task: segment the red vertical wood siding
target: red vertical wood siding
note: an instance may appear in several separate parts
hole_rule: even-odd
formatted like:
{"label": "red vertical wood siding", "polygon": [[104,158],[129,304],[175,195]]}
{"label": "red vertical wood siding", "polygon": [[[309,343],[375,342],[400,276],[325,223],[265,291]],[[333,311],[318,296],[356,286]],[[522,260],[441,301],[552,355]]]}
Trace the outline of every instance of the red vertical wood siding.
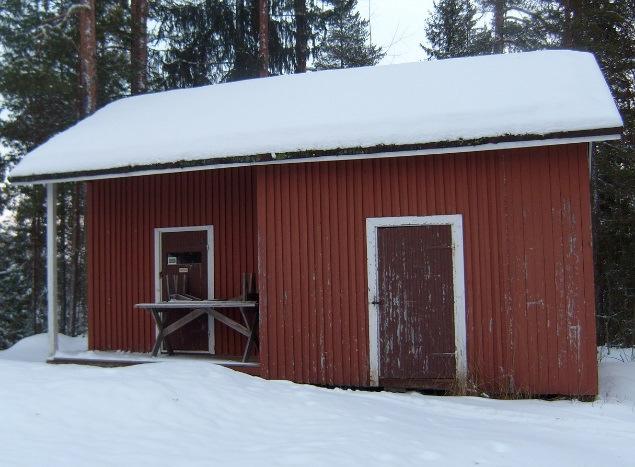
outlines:
{"label": "red vertical wood siding", "polygon": [[[154,300],[154,227],[213,224],[215,240],[215,296],[228,297],[239,294],[241,272],[258,271],[261,306],[261,369],[264,377],[327,385],[365,386],[369,384],[368,323],[365,221],[367,217],[456,214],[463,215],[467,319],[467,349],[470,378],[493,391],[514,390],[537,394],[596,394],[597,388],[593,276],[587,144],[401,158],[275,165],[94,181],[88,183],[89,342],[92,349],[149,350],[155,337],[150,317],[132,309],[134,303]],[[217,325],[217,353],[238,354],[243,338]]]}
{"label": "red vertical wood siding", "polygon": [[[91,349],[109,350],[150,351],[154,341],[154,327],[147,313],[133,309],[134,303],[154,301],[154,228],[202,225],[214,225],[214,292],[216,297],[229,298],[240,294],[240,277],[242,272],[256,272],[255,197],[255,179],[252,168],[242,168],[92,181],[88,183],[88,238],[89,344]],[[217,354],[237,355],[242,352],[245,338],[217,324],[215,332]]]}
{"label": "red vertical wood siding", "polygon": [[260,166],[256,168],[259,279],[261,298],[261,363],[264,377],[330,385],[364,386],[369,384],[367,282],[365,223],[367,217],[456,214],[463,214],[466,283],[468,367],[472,380],[493,391],[522,391],[535,394],[595,394],[597,390],[593,280],[587,144],[402,158]]}

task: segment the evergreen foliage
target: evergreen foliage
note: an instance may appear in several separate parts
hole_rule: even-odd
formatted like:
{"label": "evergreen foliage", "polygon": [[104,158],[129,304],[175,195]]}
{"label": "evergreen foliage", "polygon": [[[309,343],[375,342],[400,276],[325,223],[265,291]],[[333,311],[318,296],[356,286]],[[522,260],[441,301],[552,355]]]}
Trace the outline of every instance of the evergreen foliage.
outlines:
{"label": "evergreen foliage", "polygon": [[[159,25],[156,39],[163,47],[154,53],[155,66],[151,66],[151,80],[156,88],[167,89],[197,86],[219,82],[225,80],[232,68],[233,59],[237,56],[242,61],[244,52],[241,44],[236,51],[233,47],[235,43],[236,26],[241,26],[245,21],[249,22],[249,15],[245,11],[243,2],[237,1],[240,25],[236,24],[236,18],[231,2],[222,0],[207,0],[196,2],[171,0],[157,3],[151,13]],[[254,47],[253,41],[251,47],[252,51]]]}
{"label": "evergreen foliage", "polygon": [[[155,88],[164,89],[187,87],[258,77],[258,0],[166,0],[155,4],[151,14],[159,26],[155,39],[156,48],[151,68]],[[295,4],[292,0],[270,0],[269,40],[269,74],[274,75],[295,72],[297,62]],[[316,0],[306,1],[306,25],[307,53],[309,58],[313,55],[318,31],[323,23],[323,12]]]}
{"label": "evergreen foliage", "polygon": [[554,3],[549,0],[478,0],[481,13],[488,15],[491,19],[492,41],[492,52],[497,53],[526,51],[558,45],[563,29],[561,20],[562,16],[558,8],[554,8]]}
{"label": "evergreen foliage", "polygon": [[5,348],[21,338],[44,330],[46,296],[44,286],[43,266],[45,261],[45,252],[41,245],[44,240],[42,209],[37,203],[42,201],[41,190],[37,188],[16,198],[14,218],[3,222],[0,226],[0,249],[3,253],[0,257],[0,349]]}
{"label": "evergreen foliage", "polygon": [[425,30],[426,37],[430,47],[424,44],[420,45],[426,52],[429,58],[441,59],[445,58],[482,55],[492,51],[492,40],[490,31],[484,26],[478,25],[481,17],[476,7],[471,0],[440,0],[434,3],[434,9],[430,18],[426,21]]}
{"label": "evergreen foliage", "polygon": [[326,10],[323,16],[324,25],[321,43],[317,50],[315,68],[319,70],[330,69],[369,66],[377,64],[385,55],[381,48],[374,45],[369,41],[369,22],[363,19],[356,10],[357,0],[327,0],[332,8]]}
{"label": "evergreen foliage", "polygon": [[[625,121],[624,139],[595,145],[593,172],[598,327],[600,342],[635,346],[635,109],[635,3],[629,0],[438,0],[423,30],[427,42],[421,45],[429,59],[552,48],[569,48],[593,52],[601,65]],[[0,169],[4,173],[27,152],[80,119],[78,2],[71,0],[4,0],[0,11],[0,140],[3,146]],[[163,90],[258,77],[258,0],[155,0],[150,3],[150,29],[149,90]],[[295,72],[306,56],[308,69],[325,69],[374,65],[385,53],[370,42],[369,24],[357,12],[357,0],[270,0],[269,44],[269,72],[274,75]],[[0,349],[25,336],[45,329],[44,193],[42,187],[16,187],[1,184],[0,212],[5,212],[0,233]],[[98,106],[131,92],[131,15],[129,1],[99,0],[96,4]],[[58,190],[61,330],[73,334],[84,330],[86,309],[84,291],[71,301],[72,282],[84,276],[84,245],[73,245],[72,235],[83,237],[83,223],[75,220],[82,201],[74,184],[62,184]],[[79,278],[72,278],[67,265],[79,257]],[[298,34],[297,11],[303,12],[302,33]]]}
{"label": "evergreen foliage", "polygon": [[[0,163],[3,173],[24,154],[79,120],[81,113],[81,97],[78,87],[79,36],[77,29],[77,4],[61,1],[7,0],[0,11],[0,92],[3,112],[0,122],[0,140],[5,150]],[[5,243],[0,274],[0,314],[13,314],[15,323],[0,345],[4,346],[19,338],[47,329],[44,315],[46,292],[45,249],[45,199],[43,186],[16,187],[3,184],[0,210],[7,210],[13,214],[3,221],[0,241]],[[115,0],[97,1],[97,38],[99,98],[101,105],[128,93],[128,54],[126,50],[129,33],[126,26],[129,16],[122,2]],[[63,184],[58,199],[60,218],[58,248],[60,255],[60,299],[62,332],[77,333],[85,329],[84,247],[71,248],[74,211],[70,185]],[[67,270],[66,265],[77,257],[79,269],[75,278]],[[76,235],[83,238],[83,220],[80,215]],[[75,200],[81,212],[82,196],[75,196]],[[8,328],[0,323],[2,334]]]}
{"label": "evergreen foliage", "polygon": [[[0,13],[0,46],[2,53],[0,72],[0,93],[3,97],[3,106],[7,115],[0,122],[0,138],[7,151],[3,160],[4,168],[18,160],[21,155],[47,140],[52,135],[64,129],[78,119],[76,39],[71,21],[65,21],[53,4],[44,5],[40,2],[12,1],[7,1]],[[4,200],[14,212],[14,222],[3,222],[2,242],[16,242],[13,247],[7,244],[2,259],[5,265],[0,283],[0,295],[6,304],[0,311],[14,315],[16,321],[6,339],[16,339],[45,329],[43,315],[45,299],[44,240],[44,199],[42,187],[15,187],[4,185]]]}

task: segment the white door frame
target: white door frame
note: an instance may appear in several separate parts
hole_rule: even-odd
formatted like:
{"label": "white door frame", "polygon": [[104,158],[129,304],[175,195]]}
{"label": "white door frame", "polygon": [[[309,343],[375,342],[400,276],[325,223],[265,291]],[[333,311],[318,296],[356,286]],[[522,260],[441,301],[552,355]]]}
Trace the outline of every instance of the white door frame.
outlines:
{"label": "white door frame", "polygon": [[378,386],[380,373],[379,362],[379,325],[378,320],[379,306],[376,302],[379,291],[378,276],[378,245],[377,238],[378,228],[385,227],[435,225],[447,225],[451,226],[452,241],[454,312],[456,376],[458,382],[464,382],[467,377],[466,332],[466,318],[463,241],[462,214],[453,215],[385,217],[366,218],[368,293],[369,327],[369,344],[370,382],[371,386]]}
{"label": "white door frame", "polygon": [[[200,226],[172,227],[163,227],[154,229],[154,266],[155,288],[155,302],[159,303],[162,299],[162,281],[160,275],[162,262],[161,237],[162,233],[174,232],[203,231],[207,231],[207,251],[208,279],[208,300],[214,299],[214,244],[213,225],[202,225]],[[214,318],[208,314],[208,353],[215,354],[215,347]],[[158,331],[155,326],[155,338]]]}

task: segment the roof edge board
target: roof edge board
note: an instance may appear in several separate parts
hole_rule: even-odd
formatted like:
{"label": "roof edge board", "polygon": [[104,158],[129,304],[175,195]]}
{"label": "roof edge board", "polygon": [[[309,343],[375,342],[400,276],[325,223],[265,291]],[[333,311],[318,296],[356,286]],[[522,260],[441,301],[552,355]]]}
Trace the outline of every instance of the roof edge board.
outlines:
{"label": "roof edge board", "polygon": [[381,146],[318,151],[304,151],[289,153],[260,154],[240,157],[227,157],[119,167],[104,169],[56,173],[19,177],[10,177],[9,182],[16,185],[42,184],[130,177],[246,166],[365,159],[385,158],[495,150],[603,141],[620,139],[622,128],[607,128],[603,129],[535,135],[513,136],[472,140],[461,140],[449,142],[388,146]]}

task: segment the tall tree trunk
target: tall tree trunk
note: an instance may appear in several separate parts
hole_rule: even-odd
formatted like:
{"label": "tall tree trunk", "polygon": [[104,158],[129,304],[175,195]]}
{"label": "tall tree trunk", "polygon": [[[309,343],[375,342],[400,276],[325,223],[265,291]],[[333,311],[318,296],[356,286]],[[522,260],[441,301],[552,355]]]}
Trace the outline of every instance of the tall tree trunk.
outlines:
{"label": "tall tree trunk", "polygon": [[67,303],[67,289],[68,291],[66,254],[67,248],[67,216],[66,209],[67,205],[66,194],[66,184],[60,184],[59,197],[60,202],[59,207],[58,214],[60,222],[58,228],[59,244],[60,272],[59,270],[60,278],[59,284],[60,290],[60,298],[59,302],[60,308],[60,314],[59,331],[65,335],[67,331],[67,318],[68,314]]}
{"label": "tall tree trunk", "polygon": [[260,77],[265,77],[269,75],[269,0],[258,0],[259,10],[259,18],[258,25],[259,23],[258,38],[259,45],[258,54],[258,68]]}
{"label": "tall tree trunk", "polygon": [[40,257],[42,246],[40,240],[42,222],[38,208],[43,200],[40,195],[41,187],[35,187],[33,195],[33,214],[30,233],[32,262],[31,279],[32,288],[31,293],[31,301],[32,323],[33,334],[40,333],[39,319],[41,290],[42,286],[41,274],[42,266],[40,261]]}
{"label": "tall tree trunk", "polygon": [[306,5],[306,0],[294,0],[294,9],[296,22],[295,41],[296,73],[306,73],[308,41],[308,27]]}
{"label": "tall tree trunk", "polygon": [[72,201],[72,216],[73,230],[71,236],[71,242],[70,249],[72,253],[71,264],[71,272],[69,280],[71,288],[69,309],[70,313],[70,332],[73,336],[77,334],[78,308],[80,301],[81,287],[80,264],[82,233],[81,218],[83,191],[83,185],[76,183],[73,188]]}
{"label": "tall tree trunk", "polygon": [[148,7],[147,0],[131,0],[131,18],[132,22],[131,27],[132,36],[131,49],[131,70],[132,72],[130,85],[132,94],[140,94],[145,92],[147,88],[147,69],[148,63],[147,40],[147,29]]}
{"label": "tall tree trunk", "polygon": [[82,100],[82,117],[86,117],[94,112],[97,106],[97,70],[96,47],[96,29],[95,6],[95,0],[82,0],[82,7],[79,14],[80,57],[80,81]]}
{"label": "tall tree trunk", "polygon": [[578,49],[585,46],[584,36],[590,32],[585,30],[585,25],[589,21],[593,22],[593,17],[589,18],[589,13],[594,14],[595,8],[577,0],[561,0],[563,15],[562,48]]}
{"label": "tall tree trunk", "polygon": [[494,8],[493,15],[493,33],[494,37],[493,52],[498,54],[505,52],[505,39],[504,32],[506,11],[507,9],[506,0],[494,0],[493,4]]}
{"label": "tall tree trunk", "polygon": [[[81,111],[81,117],[85,118],[95,112],[97,105],[97,55],[96,32],[95,0],[82,0],[82,7],[79,14],[80,57],[80,89],[82,106]],[[70,289],[68,293],[69,297],[70,329],[72,335],[77,334],[78,306],[81,301],[82,289],[81,267],[82,235],[81,215],[84,195],[84,185],[77,182],[73,188],[71,207],[72,217],[71,241],[69,252],[71,260],[69,275],[69,281]]]}
{"label": "tall tree trunk", "polygon": [[574,46],[573,33],[572,9],[571,0],[562,0],[563,12],[563,20],[562,43],[563,48],[571,48]]}
{"label": "tall tree trunk", "polygon": [[[235,80],[237,78],[244,72],[245,62],[245,52],[244,19],[244,0],[235,0],[235,33],[234,37],[235,59],[234,65],[235,69],[233,76]],[[242,70],[239,72],[235,70]]]}

